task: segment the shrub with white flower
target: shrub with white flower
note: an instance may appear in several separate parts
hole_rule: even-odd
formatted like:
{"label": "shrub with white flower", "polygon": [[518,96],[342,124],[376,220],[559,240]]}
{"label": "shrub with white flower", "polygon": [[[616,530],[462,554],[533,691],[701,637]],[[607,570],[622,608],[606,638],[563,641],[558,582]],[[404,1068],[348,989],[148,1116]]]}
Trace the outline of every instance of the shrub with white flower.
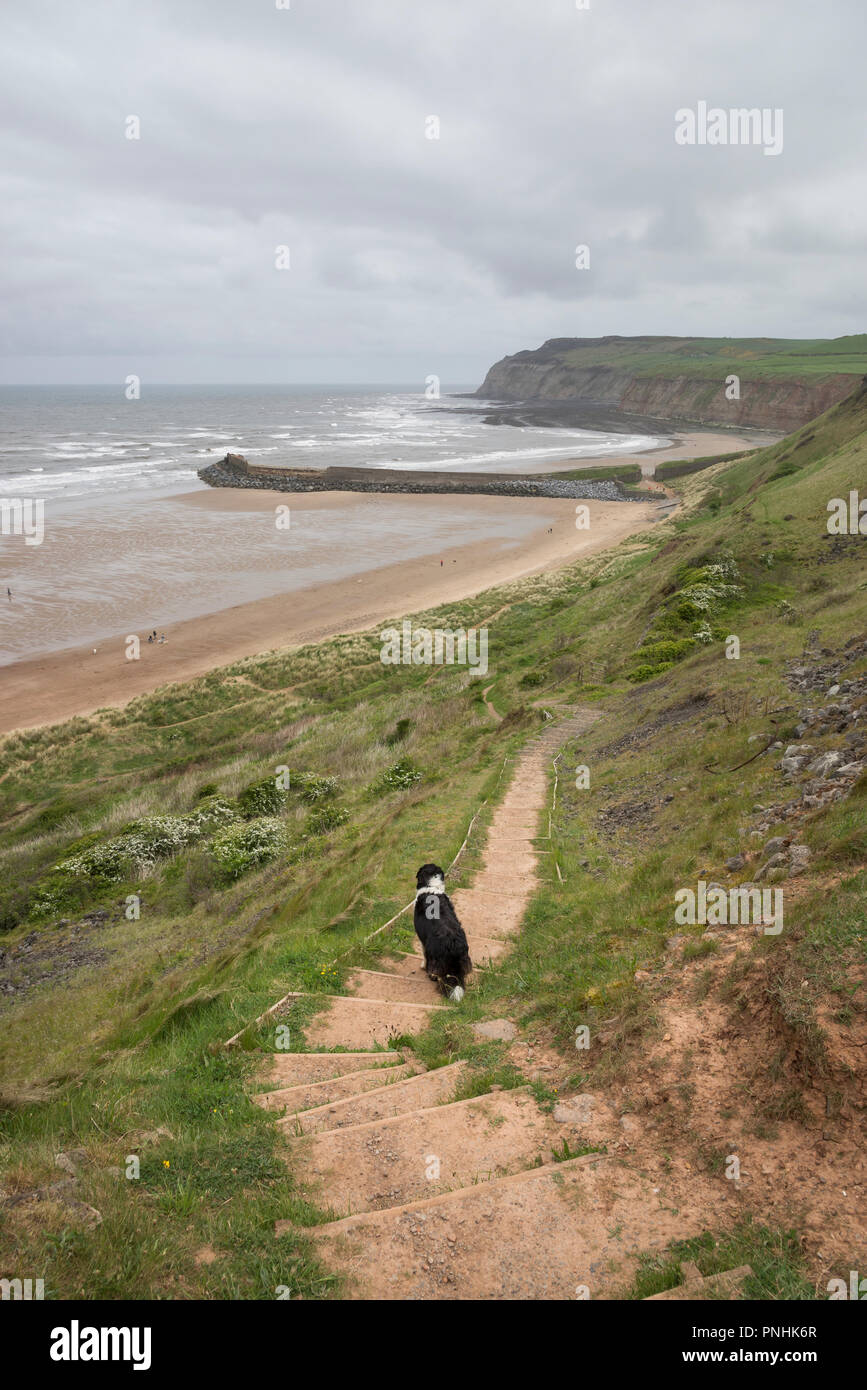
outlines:
{"label": "shrub with white flower", "polygon": [[194,841],[200,833],[187,817],[165,816],[149,816],[138,821],[116,842],[140,869],[151,867],[160,859],[170,857]]}
{"label": "shrub with white flower", "polygon": [[704,572],[706,578],[713,583],[725,583],[736,584],[740,577],[740,573],[733,554],[729,551],[722,551],[719,560],[705,567]]}
{"label": "shrub with white flower", "polygon": [[102,881],[108,883],[120,882],[129,876],[130,868],[130,856],[122,839],[116,839],[104,843],[91,846],[63,860],[55,866],[57,872],[68,877]]}
{"label": "shrub with white flower", "polygon": [[399,790],[406,790],[422,780],[422,775],[409,757],[404,757],[383,773],[371,787],[372,792]]}
{"label": "shrub with white flower", "polygon": [[298,774],[292,780],[292,785],[297,788],[300,798],[309,803],[315,803],[335,796],[338,788],[338,779],[334,777],[324,777],[313,774]]}
{"label": "shrub with white flower", "polygon": [[[690,566],[680,571],[679,588],[669,598],[646,632],[639,648],[631,659],[631,668],[625,672],[629,680],[636,683],[649,679],[683,658],[697,645],[707,645],[715,641],[710,621],[720,606],[741,596],[744,590],[736,560],[730,551],[725,550],[711,563],[697,567]],[[681,623],[695,625],[690,636],[678,636]]]}
{"label": "shrub with white flower", "polygon": [[171,857],[194,842],[237,819],[237,812],[227,801],[214,796],[199,806],[196,811],[186,816],[149,816],[133,822],[118,836],[75,853],[55,866],[57,871],[69,877],[112,883],[122,881],[135,872],[148,872],[159,860]]}
{"label": "shrub with white flower", "polygon": [[218,828],[239,820],[237,809],[224,799],[218,796],[212,796],[201,803],[197,810],[182,818],[196,829],[197,834],[202,835],[207,834]]}
{"label": "shrub with white flower", "polygon": [[682,620],[688,621],[692,618],[709,616],[720,604],[742,595],[743,587],[737,581],[740,577],[736,562],[728,552],[724,552],[721,560],[695,571],[676,596],[676,613]]}
{"label": "shrub with white flower", "polygon": [[211,852],[219,865],[230,878],[236,878],[248,871],[274,859],[287,848],[286,830],[283,822],[274,817],[263,817],[258,819],[228,826],[217,834],[211,842]]}

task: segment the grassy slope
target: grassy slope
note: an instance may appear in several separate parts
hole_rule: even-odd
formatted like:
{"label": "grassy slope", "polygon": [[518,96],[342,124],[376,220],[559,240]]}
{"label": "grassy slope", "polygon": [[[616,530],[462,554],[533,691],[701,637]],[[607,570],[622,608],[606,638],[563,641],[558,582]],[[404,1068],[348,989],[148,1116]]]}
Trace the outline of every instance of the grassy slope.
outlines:
{"label": "grassy slope", "polygon": [[[286,815],[296,852],[225,886],[202,846],[184,851],[144,879],[86,893],[64,916],[104,906],[117,919],[81,933],[82,946],[100,953],[22,996],[4,1015],[0,1062],[5,1088],[0,1181],[10,1190],[56,1179],[53,1154],[82,1145],[94,1161],[80,1187],[105,1220],[91,1232],[51,1201],[6,1211],[0,1245],[4,1270],[45,1274],[50,1294],[96,1297],[270,1297],[281,1282],[310,1298],[334,1292],[302,1238],[273,1242],[270,1223],[277,1215],[317,1221],[282,1164],[272,1122],[244,1097],[252,1052],[222,1053],[214,1046],[288,989],[339,990],[343,976],[321,973],[343,951],[354,964],[373,956],[356,945],[408,899],[407,869],[420,857],[452,858],[481,799],[495,795],[503,760],[537,724],[532,702],[595,702],[606,716],[563,763],[591,767],[591,796],[563,779],[553,858],[514,954],[418,1043],[431,1065],[468,1055],[476,1065],[471,1088],[518,1080],[498,1044],[472,1044],[469,1025],[480,1016],[508,1012],[570,1054],[574,1028],[613,1019],[604,1053],[574,1079],[610,1083],[656,1027],[653,1009],[631,975],[658,958],[671,927],[672,892],[742,845],[752,803],[772,801],[775,774],[765,758],[728,777],[704,773],[706,763],[729,768],[748,756],[747,737],[769,728],[762,710],[790,703],[781,662],[799,654],[811,627],[831,649],[867,628],[867,594],[858,538],[828,544],[825,503],[866,477],[867,403],[862,395],[770,449],[684,480],[687,515],[608,554],[425,617],[428,627],[490,622],[491,674],[482,682],[444,671],[380,666],[376,636],[345,638],[297,653],[267,655],[99,716],[8,740],[2,748],[0,850],[7,922],[22,917],[2,941],[46,952],[70,929],[26,918],[31,888],[82,834],[107,837],[142,814],[189,811],[204,782],[230,796],[281,764],[339,777],[348,824],[312,841],[296,840],[307,811],[293,801]],[[863,995],[849,989],[848,969],[863,971],[864,857],[856,831],[864,789],[825,817],[815,839],[830,859],[846,844],[838,909],[819,893],[794,909],[784,939],[759,942],[754,969],[777,980],[776,1007],[805,1059],[797,1084],[821,1082],[823,1047],[817,1017],[831,999],[863,1021]],[[683,574],[725,549],[736,557],[745,592],[718,615],[719,628],[741,637],[741,661],[725,661],[718,638],[638,685],[626,678]],[[760,1231],[737,1248],[778,1247],[759,1293],[780,1298],[804,1289],[787,1238]],[[410,791],[370,796],[370,782],[405,752],[425,774]],[[674,800],[631,825],[599,819],[599,810],[647,801],[647,788],[671,790]],[[121,1181],[105,1171],[132,1152],[143,1156],[139,1182]],[[687,1111],[676,1120],[701,1162],[714,1163]],[[771,1112],[792,1078],[759,1089],[747,1102]],[[127,923],[117,907],[131,891],[144,899],[140,923]],[[478,696],[493,680],[492,700],[508,720],[494,728]],[[790,998],[792,969],[810,980],[809,998]],[[390,747],[386,740],[401,719],[411,720],[407,738]],[[250,1049],[275,1045],[266,1028],[246,1040]],[[742,710],[734,724],[720,715],[723,696]],[[398,946],[409,936],[405,918],[388,942]],[[212,1264],[195,1259],[205,1245],[219,1255]],[[779,620],[782,600],[795,610],[794,620]],[[472,881],[473,846],[461,870]],[[673,708],[688,717],[664,723]]]}
{"label": "grassy slope", "polygon": [[559,355],[564,364],[578,368],[607,366],[633,371],[638,377],[651,376],[676,377],[684,375],[703,377],[718,381],[722,375],[735,372],[744,380],[806,376],[821,378],[838,373],[864,375],[867,370],[867,335],[861,334],[830,340],[744,339],[717,338],[683,339],[669,338],[624,339],[603,345],[566,349]]}

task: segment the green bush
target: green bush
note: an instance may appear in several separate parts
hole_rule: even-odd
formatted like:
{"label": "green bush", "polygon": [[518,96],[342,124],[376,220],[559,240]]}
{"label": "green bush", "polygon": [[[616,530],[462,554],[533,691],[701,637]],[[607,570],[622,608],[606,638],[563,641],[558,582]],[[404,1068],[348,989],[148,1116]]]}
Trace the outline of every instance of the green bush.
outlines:
{"label": "green bush", "polygon": [[286,791],[277,785],[276,777],[270,777],[248,785],[238,796],[238,805],[243,817],[248,820],[276,814],[283,809],[286,798]]}
{"label": "green bush", "polygon": [[35,889],[30,903],[28,917],[37,920],[60,916],[78,906],[74,895],[75,889],[71,881],[65,882],[56,877],[45,879]]}
{"label": "green bush", "polygon": [[399,720],[392,731],[385,737],[384,741],[387,746],[392,747],[406,739],[412,727],[412,722],[409,718],[404,718]]}
{"label": "green bush", "polygon": [[334,797],[337,792],[339,784],[336,777],[322,777],[312,774],[297,774],[292,777],[291,785],[297,790],[300,798],[304,801],[311,804]]}
{"label": "green bush", "polygon": [[[710,617],[722,606],[743,594],[738,566],[731,552],[723,550],[720,554],[702,557],[705,563],[692,561],[680,566],[675,572],[671,593],[667,593],[665,608],[656,617],[643,645],[633,655],[625,673],[628,680],[636,683],[661,673],[702,645],[711,643],[715,636]],[[690,635],[679,635],[684,625],[697,623]]]}
{"label": "green bush", "polygon": [[313,811],[308,815],[305,825],[305,835],[312,836],[325,834],[347,822],[349,818],[348,812],[343,808],[332,806],[324,806]]}
{"label": "green bush", "polygon": [[639,666],[630,671],[627,675],[628,680],[633,683],[639,683],[661,674],[672,666],[673,662],[667,662],[655,667],[645,663]]}
{"label": "green bush", "polygon": [[28,905],[28,893],[26,887],[20,886],[9,888],[0,895],[0,934],[11,931],[26,918]]}
{"label": "green bush", "polygon": [[656,667],[664,663],[673,663],[681,659],[693,649],[693,639],[689,637],[676,640],[669,639],[650,644],[639,649],[636,655],[643,663]]}

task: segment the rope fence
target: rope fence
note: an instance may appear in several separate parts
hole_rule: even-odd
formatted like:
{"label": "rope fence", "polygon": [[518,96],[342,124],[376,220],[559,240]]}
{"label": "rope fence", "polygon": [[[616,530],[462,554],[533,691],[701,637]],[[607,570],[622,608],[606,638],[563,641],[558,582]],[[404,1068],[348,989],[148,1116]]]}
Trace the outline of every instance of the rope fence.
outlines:
{"label": "rope fence", "polygon": [[[359,942],[355,942],[327,964],[326,968],[332,968],[340,961],[368,943],[399,921],[415,905],[415,897],[385,923],[370,933]],[[297,998],[302,991],[290,991],[256,1018],[253,1022],[244,1026],[223,1045],[227,1048],[237,1046],[244,1033],[259,1026],[285,1006],[289,1002]],[[469,824],[464,840],[446,871],[447,874],[452,871],[467,847],[474,825],[490,798],[485,798],[477,808]],[[498,790],[506,765],[511,759],[508,755],[503,762],[492,795]]]}

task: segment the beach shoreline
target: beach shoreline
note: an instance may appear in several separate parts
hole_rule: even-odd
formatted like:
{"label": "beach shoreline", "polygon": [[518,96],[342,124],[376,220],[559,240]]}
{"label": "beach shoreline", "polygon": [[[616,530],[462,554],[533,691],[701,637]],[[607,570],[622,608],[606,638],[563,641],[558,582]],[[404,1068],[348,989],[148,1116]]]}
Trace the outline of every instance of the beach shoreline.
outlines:
{"label": "beach shoreline", "polygon": [[559,461],[552,465],[532,465],[526,469],[528,474],[544,471],[555,473],[577,468],[593,467],[616,475],[617,468],[627,464],[639,464],[643,477],[653,477],[657,464],[668,462],[684,462],[692,459],[759,449],[777,442],[783,435],[780,431],[753,430],[692,429],[671,431],[672,442],[631,454],[607,455],[586,455],[579,459]]}
{"label": "beach shoreline", "polygon": [[[148,645],[146,631],[140,634],[140,660],[126,659],[128,631],[87,646],[79,646],[19,660],[0,668],[0,734],[55,723],[126,703],[161,686],[183,682],[266,651],[296,648],[459,601],[498,586],[558,568],[581,556],[605,550],[662,517],[658,493],[646,502],[589,502],[590,529],[576,530],[574,500],[472,497],[473,510],[491,514],[510,506],[535,519],[531,532],[517,541],[481,539],[408,560],[378,566],[325,583],[310,584],[166,625],[167,643]],[[286,493],[204,490],[178,496],[175,501],[212,517],[221,512],[271,511],[286,500]],[[346,501],[340,493],[293,496],[292,509],[322,510]],[[430,496],[404,496],[400,502],[413,509],[430,505]],[[459,496],[436,498],[438,505],[460,509],[469,499]]]}
{"label": "beach shoreline", "polygon": [[[471,597],[488,589],[561,567],[582,555],[604,550],[660,518],[660,490],[647,482],[648,502],[589,501],[591,530],[576,531],[574,499],[449,494],[305,493],[199,487],[194,491],[150,498],[136,496],[133,510],[140,518],[137,545],[148,534],[147,549],[138,552],[137,575],[161,575],[159,541],[173,517],[184,516],[190,535],[219,537],[219,523],[238,530],[252,518],[264,522],[291,499],[292,520],[333,530],[340,540],[327,542],[327,551],[343,560],[333,575],[308,556],[295,570],[267,557],[254,541],[245,573],[227,572],[236,603],[210,587],[191,548],[184,562],[186,586],[197,590],[194,603],[175,576],[172,612],[155,581],[154,623],[167,635],[166,643],[146,643],[151,627],[122,593],[100,631],[115,634],[70,642],[68,623],[51,626],[52,643],[0,666],[0,734],[52,723],[122,704],[162,686],[180,683],[266,651],[298,647]],[[638,463],[649,480],[657,463],[754,448],[769,440],[758,431],[673,430],[672,442],[641,454],[572,458],[529,466],[528,475],[597,466],[603,479],[625,463]],[[388,561],[389,535],[402,537],[404,544],[435,516],[434,541],[426,534],[414,558]],[[74,524],[69,574],[77,575],[75,546],[93,546],[93,533],[80,518]],[[346,533],[348,507],[368,528],[368,547],[355,548]],[[17,603],[16,573],[22,581],[33,553],[19,549],[6,565]],[[140,660],[126,660],[126,641],[133,632],[140,637]],[[103,522],[100,563],[111,569]],[[465,541],[470,518],[479,538]],[[64,647],[56,640],[62,630],[68,636]],[[381,543],[369,542],[380,526]],[[93,575],[79,587],[93,587]],[[132,627],[120,629],[127,614]]]}

